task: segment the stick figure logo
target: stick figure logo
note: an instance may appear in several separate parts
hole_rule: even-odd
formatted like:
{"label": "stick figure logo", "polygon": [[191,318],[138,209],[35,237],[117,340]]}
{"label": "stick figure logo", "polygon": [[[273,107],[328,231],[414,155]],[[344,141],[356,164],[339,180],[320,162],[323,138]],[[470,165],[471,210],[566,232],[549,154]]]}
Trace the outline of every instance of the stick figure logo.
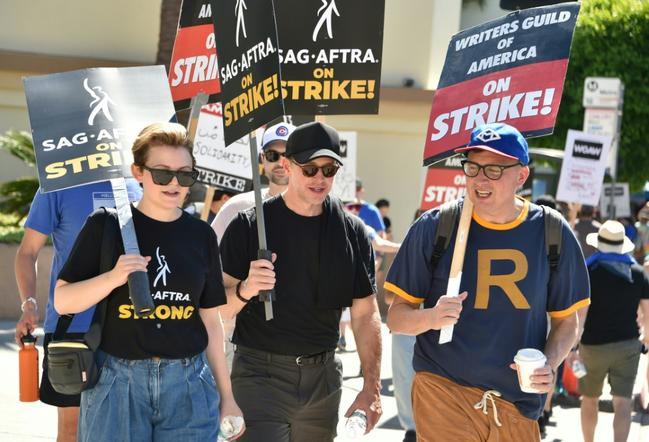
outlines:
{"label": "stick figure logo", "polygon": [[318,9],[317,14],[320,18],[317,23],[315,27],[312,36],[313,43],[316,41],[322,27],[326,24],[327,35],[329,39],[333,39],[332,24],[332,20],[334,12],[336,16],[340,17],[340,14],[337,8],[334,0],[322,0],[322,6]]}
{"label": "stick figure logo", "polygon": [[89,84],[88,78],[85,78],[83,84],[85,89],[93,99],[89,106],[92,110],[88,119],[88,125],[93,127],[96,116],[101,112],[108,121],[113,122],[113,118],[110,112],[110,105],[116,106],[116,104],[107,93],[103,89],[101,86],[97,86],[91,87]]}
{"label": "stick figure logo", "polygon": [[244,10],[248,10],[244,0],[236,0],[235,9],[236,21],[237,19],[236,26],[236,38],[235,42],[237,47],[239,47],[239,37],[241,31],[244,38],[247,38],[247,34],[245,24]]}
{"label": "stick figure logo", "polygon": [[163,287],[167,285],[166,278],[167,274],[171,274],[171,271],[167,262],[165,255],[160,255],[160,248],[159,245],[156,249],[156,257],[158,261],[158,266],[156,270],[158,272],[153,284],[155,288],[159,280],[162,280]]}

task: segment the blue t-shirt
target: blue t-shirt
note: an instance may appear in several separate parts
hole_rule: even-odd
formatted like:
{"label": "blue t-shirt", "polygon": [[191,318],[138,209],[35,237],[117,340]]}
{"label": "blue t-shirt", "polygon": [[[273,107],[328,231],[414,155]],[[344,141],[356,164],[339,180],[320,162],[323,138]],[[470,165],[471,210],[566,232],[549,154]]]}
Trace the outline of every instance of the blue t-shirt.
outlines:
{"label": "blue t-shirt", "polygon": [[[544,241],[543,209],[526,201],[523,210],[516,220],[507,224],[493,224],[481,219],[474,213],[469,232],[460,288],[460,292],[467,291],[468,295],[454,330],[452,342],[439,345],[439,330],[430,330],[417,336],[413,364],[415,371],[424,371],[445,377],[461,385],[499,391],[504,399],[515,404],[522,414],[536,420],[542,411],[545,395],[524,393],[520,389],[516,372],[509,367],[517,351],[522,348],[534,348],[544,351],[547,332],[547,313],[552,317],[564,317],[589,304],[589,283],[587,271],[580,247],[568,224],[564,222],[559,266],[551,279]],[[440,297],[446,293],[455,237],[453,233],[451,243],[432,274],[430,264],[434,237],[440,213],[434,208],[418,219],[410,229],[394,261],[386,279],[385,288],[411,302],[424,304],[425,309],[434,307]]]}
{"label": "blue t-shirt", "polygon": [[[34,197],[26,222],[25,226],[46,235],[51,235],[54,249],[47,306],[44,325],[45,333],[54,333],[58,319],[58,315],[54,309],[53,304],[54,287],[60,271],[66,261],[77,236],[88,216],[95,210],[101,207],[114,207],[115,203],[110,182],[105,181],[47,193],[43,193],[40,188]],[[76,314],[68,332],[85,332],[92,318],[94,306],[86,311]],[[138,184],[135,180],[127,179],[127,189],[130,201],[136,201],[140,199],[142,191]]]}
{"label": "blue t-shirt", "polygon": [[385,226],[381,215],[379,209],[375,206],[363,200],[358,215],[362,220],[365,224],[373,228],[376,232],[380,232],[385,230]]}

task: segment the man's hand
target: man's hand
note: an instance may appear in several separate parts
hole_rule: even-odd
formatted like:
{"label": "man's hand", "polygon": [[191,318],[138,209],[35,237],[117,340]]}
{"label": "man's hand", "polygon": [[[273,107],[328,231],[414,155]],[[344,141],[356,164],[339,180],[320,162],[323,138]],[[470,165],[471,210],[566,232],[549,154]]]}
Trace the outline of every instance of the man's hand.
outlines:
{"label": "man's hand", "polygon": [[246,299],[250,299],[253,297],[258,295],[260,291],[272,290],[275,286],[276,280],[273,263],[276,261],[277,255],[273,253],[272,258],[272,262],[264,259],[255,260],[250,262],[250,266],[247,279],[242,282],[240,289],[240,294]]}
{"label": "man's hand", "polygon": [[19,347],[23,349],[23,344],[21,340],[22,337],[28,334],[31,334],[38,325],[38,313],[36,305],[32,302],[26,302],[24,305],[24,311],[21,316],[16,326],[15,335],[15,340]]}
{"label": "man's hand", "polygon": [[[533,373],[530,377],[530,387],[538,391],[539,394],[550,393],[554,390],[555,373],[549,364],[546,362],[545,366],[540,368],[535,369]],[[510,364],[510,366],[513,370],[517,370],[516,364],[514,363]]]}
{"label": "man's hand", "polygon": [[367,419],[367,429],[365,434],[369,433],[375,426],[382,414],[382,410],[379,391],[375,389],[371,391],[364,389],[359,393],[345,414],[345,417],[349,418],[355,410],[362,410],[366,413]]}
{"label": "man's hand", "polygon": [[430,329],[439,330],[444,327],[456,324],[458,322],[462,308],[462,302],[467,298],[468,294],[466,291],[457,296],[453,296],[445,295],[440,297],[435,307],[431,309],[430,320]]}

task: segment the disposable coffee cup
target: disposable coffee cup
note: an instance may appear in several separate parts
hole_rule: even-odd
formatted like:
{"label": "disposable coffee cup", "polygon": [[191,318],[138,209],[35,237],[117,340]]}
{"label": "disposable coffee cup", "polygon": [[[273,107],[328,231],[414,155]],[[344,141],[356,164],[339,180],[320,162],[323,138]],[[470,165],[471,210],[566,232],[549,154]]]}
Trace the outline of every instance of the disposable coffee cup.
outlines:
{"label": "disposable coffee cup", "polygon": [[517,370],[520,387],[523,392],[530,393],[540,393],[540,391],[531,387],[531,377],[536,368],[544,367],[546,363],[546,356],[539,350],[531,348],[525,348],[519,350],[514,358],[514,361],[517,367]]}

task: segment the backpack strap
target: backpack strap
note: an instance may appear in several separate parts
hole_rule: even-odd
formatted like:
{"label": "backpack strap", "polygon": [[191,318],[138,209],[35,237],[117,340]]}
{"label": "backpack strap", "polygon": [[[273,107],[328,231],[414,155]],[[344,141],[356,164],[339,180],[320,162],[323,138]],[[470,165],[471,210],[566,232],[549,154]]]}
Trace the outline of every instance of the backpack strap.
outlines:
{"label": "backpack strap", "polygon": [[[114,265],[114,259],[117,237],[114,223],[116,223],[116,210],[102,207],[106,214],[102,235],[100,263],[99,268],[99,275],[111,270]],[[106,297],[96,305],[91,325],[85,336],[86,343],[94,350],[99,346],[101,339],[101,331],[106,313]],[[59,317],[53,339],[61,339],[68,329],[75,315],[73,314],[66,314]]]}
{"label": "backpack strap", "polygon": [[439,219],[433,242],[434,246],[431,258],[431,269],[434,271],[444,253],[449,246],[453,232],[458,222],[460,211],[459,199],[442,204],[439,208]]}
{"label": "backpack strap", "polygon": [[544,214],[544,225],[546,252],[551,272],[555,271],[558,267],[560,257],[562,241],[563,221],[562,215],[556,210],[542,205],[542,207]]}

